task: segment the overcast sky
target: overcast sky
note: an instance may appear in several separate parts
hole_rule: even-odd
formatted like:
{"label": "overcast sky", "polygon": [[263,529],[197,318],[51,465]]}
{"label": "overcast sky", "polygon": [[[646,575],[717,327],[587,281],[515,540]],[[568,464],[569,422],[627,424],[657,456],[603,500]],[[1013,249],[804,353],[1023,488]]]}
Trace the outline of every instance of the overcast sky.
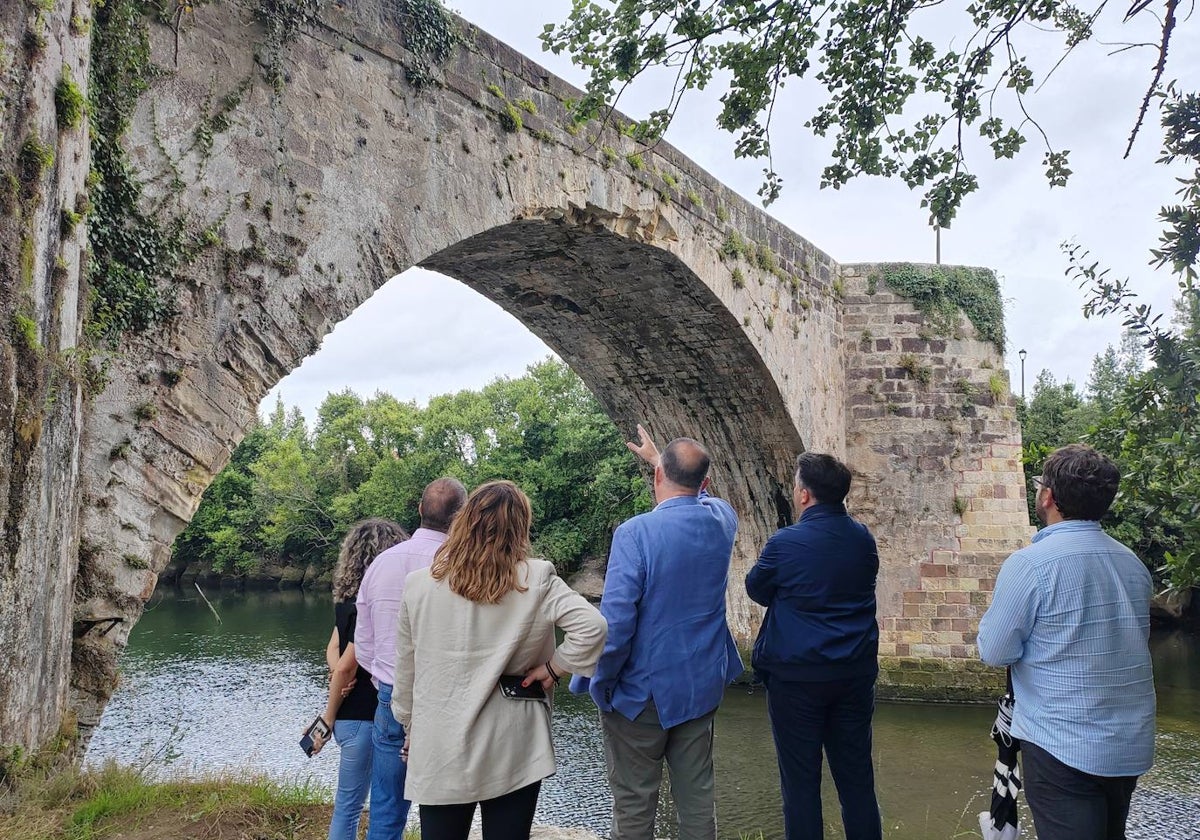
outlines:
{"label": "overcast sky", "polygon": [[[993,162],[986,147],[967,160],[982,187],[966,201],[951,229],[942,232],[943,263],[991,266],[1001,277],[1009,342],[1008,360],[1014,391],[1020,391],[1018,350],[1026,349],[1026,390],[1043,367],[1060,379],[1086,383],[1093,356],[1120,338],[1118,320],[1088,321],[1080,314],[1084,294],[1063,275],[1068,262],[1058,246],[1069,239],[1088,247],[1120,277],[1130,276],[1144,300],[1166,310],[1177,289],[1173,276],[1149,270],[1149,251],[1158,241],[1157,209],[1172,199],[1180,171],[1154,164],[1161,150],[1157,111],[1153,109],[1129,160],[1121,157],[1157,53],[1134,49],[1109,57],[1117,42],[1154,39],[1153,20],[1146,15],[1140,33],[1111,28],[1102,35],[1112,46],[1086,45],[1059,68],[1031,100],[1031,112],[1057,147],[1071,150],[1072,177],[1067,189],[1049,189],[1042,173],[1042,148],[1032,127],[1025,132],[1029,142],[1015,161]],[[423,403],[433,395],[481,385],[500,375],[520,375],[527,365],[551,353],[543,343],[499,307],[452,279],[414,268],[389,282],[327,337],[321,349],[268,394],[264,409],[280,394],[287,405],[298,405],[311,420],[326,393],[349,387],[365,397],[380,390]],[[773,124],[775,167],[784,179],[784,195],[767,211],[840,262],[897,261],[933,262],[935,241],[918,193],[884,179],[858,179],[838,191],[817,189],[821,170],[828,161],[828,143],[812,137],[802,126],[816,108],[815,87],[795,82],[777,103]],[[716,84],[687,101],[667,138],[717,178],[756,204],[763,163],[733,159],[733,139],[713,124],[723,87]],[[544,23],[565,20],[570,0],[458,0],[453,6],[464,17],[579,86],[584,78],[564,57],[543,53],[538,37]],[[1187,20],[1176,31],[1166,79],[1200,79],[1200,24]],[[621,109],[636,118],[663,104],[661,87],[652,81],[626,95]],[[1058,60],[1056,42],[1029,30],[1021,47],[1046,62]],[[927,33],[952,32],[963,14],[955,9],[953,18],[931,18]]]}

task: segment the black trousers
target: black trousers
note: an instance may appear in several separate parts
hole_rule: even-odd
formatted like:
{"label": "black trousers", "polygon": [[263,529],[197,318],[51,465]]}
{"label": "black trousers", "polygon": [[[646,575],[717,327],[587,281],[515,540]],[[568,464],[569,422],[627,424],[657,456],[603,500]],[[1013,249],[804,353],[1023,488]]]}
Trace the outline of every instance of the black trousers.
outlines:
{"label": "black trousers", "polygon": [[1132,796],[1138,777],[1102,777],[1083,772],[1061,762],[1048,752],[1029,742],[1021,742],[1022,775],[1026,799],[1031,811],[1039,840],[1125,840],[1125,829]]}
{"label": "black trousers", "polygon": [[481,810],[483,840],[528,840],[530,834],[540,788],[540,781],[499,797],[475,803],[444,805],[420,805],[421,840],[464,840],[468,837],[477,803]]}
{"label": "black trousers", "polygon": [[767,679],[767,704],[777,752],[781,781],[786,840],[823,840],[821,789],[822,752],[827,757],[841,805],[841,814],[847,840],[882,840],[881,818],[875,791],[872,758],[872,727],[875,675],[857,678],[807,683],[783,682],[773,678]]}

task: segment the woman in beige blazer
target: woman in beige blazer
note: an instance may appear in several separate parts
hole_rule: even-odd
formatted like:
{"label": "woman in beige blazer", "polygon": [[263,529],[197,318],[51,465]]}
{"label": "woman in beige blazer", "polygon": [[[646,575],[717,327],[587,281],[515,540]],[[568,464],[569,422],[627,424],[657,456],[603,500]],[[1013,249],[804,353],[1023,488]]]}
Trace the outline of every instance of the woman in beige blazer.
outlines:
{"label": "woman in beige blazer", "polygon": [[[512,482],[496,481],[477,487],[453,521],[447,539],[430,568],[409,574],[398,621],[396,679],[392,700],[393,713],[408,734],[405,797],[420,804],[421,840],[466,840],[477,803],[481,806],[484,840],[525,840],[529,836],[541,781],[556,772],[550,725],[552,689],[561,673],[591,674],[604,646],[608,626],[598,611],[557,577],[551,562],[529,558],[531,510],[527,496]],[[545,689],[546,699],[511,699],[499,688],[502,675],[523,675],[523,685]],[[562,644],[555,648],[555,626],[566,632]]]}

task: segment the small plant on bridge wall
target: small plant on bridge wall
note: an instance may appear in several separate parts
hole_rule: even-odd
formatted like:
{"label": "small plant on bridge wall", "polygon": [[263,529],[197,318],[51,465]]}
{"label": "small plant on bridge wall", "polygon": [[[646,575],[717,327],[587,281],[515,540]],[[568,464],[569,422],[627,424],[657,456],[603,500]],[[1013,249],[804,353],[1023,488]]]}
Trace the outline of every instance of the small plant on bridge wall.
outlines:
{"label": "small plant on bridge wall", "polygon": [[746,255],[747,244],[736,230],[730,230],[727,234],[725,239],[720,249],[721,254],[728,258],[735,259]]}
{"label": "small plant on bridge wall", "polygon": [[329,0],[260,0],[254,14],[256,18],[266,31],[262,47],[261,62],[265,70],[267,79],[277,91],[281,91],[286,79],[282,64],[284,51],[289,43],[294,40],[301,31],[317,23],[321,13],[328,4]]}
{"label": "small plant on bridge wall", "polygon": [[989,378],[988,389],[995,403],[1000,403],[1004,398],[1008,390],[1004,377],[998,373],[993,373]]}
{"label": "small plant on bridge wall", "polygon": [[914,354],[904,354],[900,357],[899,366],[907,373],[909,377],[923,384],[929,384],[932,380],[932,368],[920,364],[917,358]]}
{"label": "small plant on bridge wall", "polygon": [[626,155],[626,161],[633,170],[638,171],[642,170],[646,167],[644,161],[641,155],[636,153],[631,153]]}
{"label": "small plant on bridge wall", "polygon": [[20,180],[28,186],[35,184],[42,176],[44,172],[54,164],[55,156],[54,149],[52,145],[42,143],[40,138],[35,134],[31,134],[26,139],[21,148],[18,158],[18,170],[20,174]]}
{"label": "small plant on bridge wall", "polygon": [[73,129],[79,125],[84,115],[86,101],[82,92],[74,80],[70,68],[64,64],[62,68],[62,74],[55,90],[55,104],[60,130],[67,130]]}
{"label": "small plant on bridge wall", "polygon": [[501,127],[507,132],[512,133],[516,133],[521,131],[523,127],[523,119],[519,110],[511,103],[506,101],[499,113],[498,117]]}
{"label": "small plant on bridge wall", "polygon": [[[406,81],[418,90],[435,81],[432,68],[444,64],[463,39],[449,14],[438,0],[396,0],[388,9],[399,15],[405,38],[405,45],[421,63],[411,67],[406,67],[405,73]],[[536,114],[536,109],[530,100],[521,100],[515,104],[532,114]]]}

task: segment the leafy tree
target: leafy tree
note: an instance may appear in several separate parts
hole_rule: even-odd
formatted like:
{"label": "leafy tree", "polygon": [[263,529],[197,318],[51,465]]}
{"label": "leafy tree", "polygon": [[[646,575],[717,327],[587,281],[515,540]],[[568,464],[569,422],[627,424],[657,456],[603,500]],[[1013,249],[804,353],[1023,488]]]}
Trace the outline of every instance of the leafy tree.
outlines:
{"label": "leafy tree", "polygon": [[234,574],[246,572],[256,567],[267,550],[260,535],[262,525],[255,497],[255,478],[251,467],[275,441],[274,433],[267,425],[259,424],[253,428],[234,451],[229,465],[217,475],[208,489],[198,510],[174,544],[173,559],[186,564],[209,561],[216,571]]}
{"label": "leafy tree", "polygon": [[1122,491],[1114,505],[1112,533],[1133,547],[1151,566],[1162,571],[1176,588],[1200,584],[1200,347],[1199,292],[1185,283],[1174,327],[1160,327],[1160,317],[1140,303],[1124,282],[1109,283],[1085,265],[1078,273],[1094,289],[1086,311],[1101,315],[1117,314],[1146,347],[1151,366],[1131,377],[1112,409],[1100,417],[1090,439],[1099,448],[1118,459],[1122,467]]}
{"label": "leafy tree", "polygon": [[[823,168],[820,186],[838,188],[860,174],[899,178],[912,189],[921,189],[933,226],[949,227],[965,197],[979,188],[966,159],[972,145],[985,145],[996,159],[1016,157],[1032,136],[1040,150],[1049,185],[1064,186],[1071,174],[1068,150],[1056,148],[1034,119],[1030,96],[1059,63],[1042,73],[1027,56],[1047,56],[1046,38],[1056,36],[1064,60],[1083,43],[1106,41],[1096,33],[1129,29],[1106,38],[1126,42],[1121,49],[1150,48],[1155,58],[1141,106],[1132,118],[1127,156],[1148,113],[1156,107],[1165,135],[1161,164],[1200,164],[1200,94],[1165,82],[1170,44],[1199,19],[1177,0],[1130,0],[1123,12],[1102,0],[1085,9],[1064,0],[974,0],[959,12],[940,4],[878,0],[625,0],[602,4],[578,0],[565,23],[544,27],[542,44],[556,54],[565,52],[588,73],[587,92],[577,106],[577,120],[611,116],[610,106],[630,84],[653,70],[667,70],[673,78],[661,107],[633,128],[633,135],[649,143],[661,137],[688,92],[728,79],[717,124],[736,136],[735,156],[766,160],[761,195],[768,204],[779,195],[782,182],[771,161],[774,108],[783,86],[803,78],[815,81],[822,96],[804,126],[818,136],[833,138],[832,160]],[[1155,263],[1192,277],[1200,248],[1200,170],[1181,180],[1177,203],[1164,205],[1159,214],[1165,228],[1159,247],[1152,252]],[[920,34],[961,14],[952,34],[940,43]]]}
{"label": "leafy tree", "polygon": [[1087,398],[1094,408],[1095,416],[1100,417],[1114,410],[1129,381],[1143,370],[1145,353],[1140,340],[1134,332],[1126,331],[1122,336],[1119,350],[1110,345],[1104,352],[1094,358],[1087,386]]}
{"label": "leafy tree", "polygon": [[494,478],[512,478],[529,494],[535,513],[535,550],[554,561],[563,575],[575,570],[585,556],[605,554],[614,525],[651,505],[648,487],[615,427],[577,376],[561,362],[548,360],[531,366],[523,377],[498,379],[479,391],[465,390],[433,398],[424,409],[382,393],[365,400],[349,390],[331,394],[322,402],[311,433],[298,411],[287,412],[280,401],[235,452],[230,467],[213,481],[190,525],[176,544],[176,558],[191,562],[206,562],[229,574],[245,573],[267,558],[288,565],[331,566],[343,534],[359,518],[387,515],[413,530],[418,526],[417,502],[426,483],[442,475],[455,475],[470,487]]}
{"label": "leafy tree", "polygon": [[1041,464],[1050,453],[1061,446],[1083,440],[1090,430],[1095,418],[1093,406],[1087,402],[1070,380],[1059,385],[1050,370],[1042,370],[1035,381],[1029,403],[1023,408],[1021,417],[1024,467],[1027,499],[1031,521],[1036,522],[1033,492],[1031,486],[1032,478],[1040,473]]}

